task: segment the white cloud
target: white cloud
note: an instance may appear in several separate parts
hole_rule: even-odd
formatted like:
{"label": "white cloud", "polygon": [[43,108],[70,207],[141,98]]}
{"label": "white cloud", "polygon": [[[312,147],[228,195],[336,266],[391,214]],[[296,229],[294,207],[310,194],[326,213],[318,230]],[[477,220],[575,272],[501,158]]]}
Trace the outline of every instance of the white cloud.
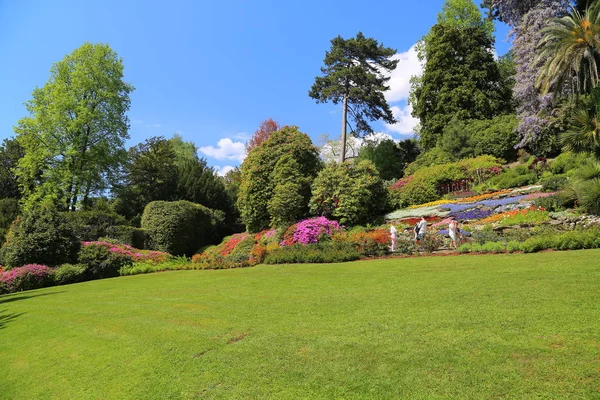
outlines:
{"label": "white cloud", "polygon": [[391,88],[385,94],[386,99],[390,102],[396,102],[408,99],[410,88],[410,78],[413,76],[421,76],[423,72],[423,66],[418,58],[415,44],[406,52],[396,54],[393,58],[399,60],[396,69],[391,74],[388,84]]}
{"label": "white cloud", "polygon": [[419,122],[419,118],[415,118],[411,115],[412,109],[412,105],[407,104],[403,106],[392,106],[391,109],[395,119],[398,121],[396,124],[386,124],[386,128],[390,131],[398,133],[402,135],[407,135],[413,133],[415,128]]}
{"label": "white cloud", "polygon": [[214,168],[219,176],[224,176],[230,171],[235,169],[235,167],[227,165],[220,167],[218,166]]}
{"label": "white cloud", "polygon": [[163,125],[159,124],[146,124],[146,127],[151,128],[159,128]]}
{"label": "white cloud", "polygon": [[237,160],[238,162],[242,162],[246,155],[245,143],[241,142],[235,142],[228,138],[223,138],[218,141],[217,147],[211,146],[204,146],[197,149],[202,153],[210,157],[216,158],[218,160]]}

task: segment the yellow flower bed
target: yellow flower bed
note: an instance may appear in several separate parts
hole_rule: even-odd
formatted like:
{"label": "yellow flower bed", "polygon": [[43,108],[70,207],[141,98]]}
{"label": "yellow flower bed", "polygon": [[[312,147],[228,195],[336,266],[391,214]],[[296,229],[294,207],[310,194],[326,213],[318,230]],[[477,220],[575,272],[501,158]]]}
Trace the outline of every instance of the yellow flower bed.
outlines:
{"label": "yellow flower bed", "polygon": [[435,206],[443,204],[455,203],[458,201],[456,200],[447,200],[441,199],[443,200],[439,200],[426,203],[418,205],[409,206],[409,209],[414,209],[424,207],[428,207]]}
{"label": "yellow flower bed", "polygon": [[496,192],[485,194],[478,195],[466,198],[463,198],[456,201],[459,203],[466,203],[475,202],[488,199],[497,196],[510,193],[513,191],[510,189],[505,189]]}

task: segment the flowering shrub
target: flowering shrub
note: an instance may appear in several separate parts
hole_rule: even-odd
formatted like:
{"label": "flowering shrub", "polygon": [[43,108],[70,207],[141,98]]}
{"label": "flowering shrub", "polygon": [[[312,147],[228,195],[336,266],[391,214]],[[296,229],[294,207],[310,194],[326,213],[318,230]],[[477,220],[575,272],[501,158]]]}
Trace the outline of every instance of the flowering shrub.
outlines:
{"label": "flowering shrub", "polygon": [[244,233],[240,234],[237,234],[233,235],[228,239],[224,240],[222,248],[219,251],[220,255],[224,257],[230,254],[240,242],[248,237],[248,234]]}
{"label": "flowering shrub", "polygon": [[36,264],[29,264],[24,266],[11,269],[11,270],[0,273],[0,293],[11,293],[24,290],[28,290],[40,288],[51,285],[53,281],[52,277],[54,270],[44,265]]}
{"label": "flowering shrub", "polygon": [[105,241],[82,242],[82,247],[93,245],[103,246],[108,248],[109,252],[123,255],[131,258],[135,262],[145,262],[156,263],[165,262],[170,256],[167,252],[140,250],[126,244],[120,244],[105,240]]}
{"label": "flowering shrub", "polygon": [[[333,220],[329,220],[324,217],[315,217],[317,218],[307,219],[296,224],[292,237],[292,242],[302,244],[316,243],[325,237],[330,237],[335,231],[340,230],[340,226],[338,222]],[[283,241],[281,245],[285,245]]]}
{"label": "flowering shrub", "polygon": [[78,257],[78,262],[88,266],[87,273],[94,279],[118,276],[120,267],[133,264],[133,257],[125,250],[113,244],[104,242],[84,242]]}
{"label": "flowering shrub", "polygon": [[389,188],[391,190],[398,190],[405,186],[407,184],[413,179],[414,179],[414,175],[410,175],[410,176],[400,179]]}
{"label": "flowering shrub", "polygon": [[251,235],[245,233],[233,235],[227,238],[219,245],[206,247],[203,252],[192,257],[192,262],[199,264],[201,269],[224,269],[246,267],[260,263],[264,257],[261,249],[254,247],[259,246],[258,241],[262,240],[263,232],[259,234]]}
{"label": "flowering shrub", "polygon": [[387,229],[361,230],[356,229],[349,232],[340,231],[335,233],[333,237],[334,242],[341,242],[351,244],[362,256],[377,256],[387,254],[391,245],[391,238],[390,233]]}

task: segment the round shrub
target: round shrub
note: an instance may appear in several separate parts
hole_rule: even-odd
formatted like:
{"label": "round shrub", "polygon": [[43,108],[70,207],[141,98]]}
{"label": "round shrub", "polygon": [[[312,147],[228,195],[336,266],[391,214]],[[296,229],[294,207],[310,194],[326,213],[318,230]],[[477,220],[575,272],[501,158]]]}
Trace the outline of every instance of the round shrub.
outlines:
{"label": "round shrub", "polygon": [[191,256],[203,245],[218,242],[221,238],[215,235],[215,223],[211,210],[201,205],[185,201],[168,202],[164,201],[156,201],[148,204],[145,209],[142,218],[142,227],[148,234],[156,249],[178,256],[182,255]]}
{"label": "round shrub", "polygon": [[57,285],[61,285],[80,282],[85,281],[87,266],[83,264],[64,264],[56,268],[54,272],[54,281]]}
{"label": "round shrub", "polygon": [[53,207],[40,205],[35,207],[24,213],[22,217],[15,222],[8,234],[2,251],[0,263],[9,267],[14,267],[29,264],[42,264],[50,266],[54,266],[74,261],[80,245],[70,224]]}
{"label": "round shrub", "polygon": [[53,282],[53,270],[45,265],[33,264],[29,264],[21,267],[14,268],[9,271],[0,272],[0,293],[11,293],[24,290],[30,290],[50,286]]}
{"label": "round shrub", "polygon": [[386,211],[387,203],[387,193],[375,165],[371,161],[365,160],[354,164],[348,162],[342,163],[331,163],[322,170],[314,181],[312,187],[312,197],[310,201],[310,210],[313,215],[319,215],[338,220],[344,224],[354,225],[370,223]]}
{"label": "round shrub", "polygon": [[133,261],[131,256],[118,247],[107,244],[95,243],[84,243],[79,253],[78,262],[87,266],[87,275],[92,279],[98,279],[118,276],[120,268],[124,266],[132,265]]}

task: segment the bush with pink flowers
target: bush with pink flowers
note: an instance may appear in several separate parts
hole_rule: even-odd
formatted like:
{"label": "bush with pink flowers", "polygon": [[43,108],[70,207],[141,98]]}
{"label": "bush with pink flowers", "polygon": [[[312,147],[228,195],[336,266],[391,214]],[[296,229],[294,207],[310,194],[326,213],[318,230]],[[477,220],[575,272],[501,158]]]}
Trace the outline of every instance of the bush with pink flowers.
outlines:
{"label": "bush with pink flowers", "polygon": [[281,244],[282,246],[286,246],[294,244],[301,244],[305,245],[318,242],[323,239],[329,238],[337,231],[341,229],[341,228],[338,222],[334,220],[330,220],[325,217],[317,217],[315,218],[307,219],[299,222],[289,227],[284,234]]}
{"label": "bush with pink flowers", "polygon": [[35,289],[53,285],[53,269],[47,266],[38,264],[29,264],[24,266],[11,269],[0,273],[0,294],[5,293],[11,293],[19,291]]}

